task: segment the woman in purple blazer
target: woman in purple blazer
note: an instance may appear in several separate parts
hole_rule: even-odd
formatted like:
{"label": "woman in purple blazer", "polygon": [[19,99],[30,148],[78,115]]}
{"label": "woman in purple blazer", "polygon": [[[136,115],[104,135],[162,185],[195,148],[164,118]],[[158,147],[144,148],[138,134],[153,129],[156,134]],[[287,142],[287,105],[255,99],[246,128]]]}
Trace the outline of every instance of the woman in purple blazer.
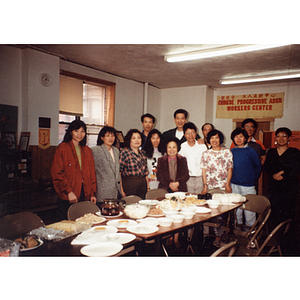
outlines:
{"label": "woman in purple blazer", "polygon": [[174,192],[178,191],[187,192],[187,187],[186,183],[189,178],[189,172],[186,158],[177,154],[180,149],[180,141],[176,138],[169,138],[166,144],[166,149],[167,155],[164,156],[158,159],[157,170],[157,178],[160,183],[159,184],[158,188],[162,188],[170,192]]}

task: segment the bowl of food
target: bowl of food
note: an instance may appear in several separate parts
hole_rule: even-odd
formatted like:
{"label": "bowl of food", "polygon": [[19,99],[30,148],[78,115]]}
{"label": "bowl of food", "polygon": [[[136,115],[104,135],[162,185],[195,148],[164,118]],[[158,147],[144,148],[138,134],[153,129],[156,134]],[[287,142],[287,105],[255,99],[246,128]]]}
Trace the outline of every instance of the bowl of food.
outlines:
{"label": "bowl of food", "polygon": [[184,215],[180,214],[175,214],[170,218],[172,218],[174,223],[182,223],[185,217]]}
{"label": "bowl of food", "polygon": [[172,225],[173,221],[173,219],[171,218],[166,217],[162,217],[157,219],[160,225],[160,226],[164,227],[168,227]]}
{"label": "bowl of food", "polygon": [[216,208],[220,205],[220,201],[218,200],[207,200],[206,202],[210,208]]}
{"label": "bowl of food", "polygon": [[194,212],[196,211],[182,211],[181,213],[184,217],[186,219],[192,219],[196,213]]}
{"label": "bowl of food", "polygon": [[141,204],[129,204],[131,205],[126,205],[124,209],[124,213],[127,214],[125,215],[132,219],[141,219],[147,216],[148,213],[150,209],[150,206]]}

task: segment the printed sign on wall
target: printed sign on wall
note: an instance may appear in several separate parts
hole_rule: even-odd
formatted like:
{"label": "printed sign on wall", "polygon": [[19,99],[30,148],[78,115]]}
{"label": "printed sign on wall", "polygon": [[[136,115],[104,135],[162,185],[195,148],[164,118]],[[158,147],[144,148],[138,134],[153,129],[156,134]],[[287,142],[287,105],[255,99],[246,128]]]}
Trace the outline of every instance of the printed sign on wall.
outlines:
{"label": "printed sign on wall", "polygon": [[230,119],[259,118],[281,118],[283,114],[284,93],[261,93],[259,94],[230,95],[222,96],[217,96],[217,101],[216,118]]}

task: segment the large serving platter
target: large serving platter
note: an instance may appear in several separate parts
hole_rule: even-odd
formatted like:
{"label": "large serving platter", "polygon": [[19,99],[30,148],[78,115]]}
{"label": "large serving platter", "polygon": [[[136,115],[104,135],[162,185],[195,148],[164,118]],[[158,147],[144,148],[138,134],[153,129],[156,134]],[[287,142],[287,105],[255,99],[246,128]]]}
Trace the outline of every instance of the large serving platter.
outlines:
{"label": "large serving platter", "polygon": [[159,230],[159,228],[155,226],[143,224],[138,224],[140,225],[135,225],[127,227],[127,231],[131,232],[135,234],[150,234],[155,232]]}
{"label": "large serving platter", "polygon": [[115,255],[123,249],[123,245],[121,243],[113,242],[102,242],[98,243],[89,245],[83,247],[80,251],[83,255],[93,257],[103,257]]}
{"label": "large serving platter", "polygon": [[99,240],[101,242],[108,242],[113,241],[118,243],[125,244],[130,242],[134,240],[137,237],[133,234],[129,233],[116,233],[112,234],[106,234],[101,236]]}

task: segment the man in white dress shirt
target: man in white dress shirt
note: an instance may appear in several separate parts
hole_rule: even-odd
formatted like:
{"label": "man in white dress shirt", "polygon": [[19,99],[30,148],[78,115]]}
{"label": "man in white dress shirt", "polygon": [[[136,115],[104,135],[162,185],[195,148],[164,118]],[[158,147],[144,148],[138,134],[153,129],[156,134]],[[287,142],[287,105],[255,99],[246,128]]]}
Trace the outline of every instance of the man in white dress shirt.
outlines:
{"label": "man in white dress shirt", "polygon": [[186,157],[189,171],[190,178],[187,182],[187,186],[188,192],[195,194],[200,194],[203,188],[202,172],[202,168],[200,166],[201,159],[202,157],[202,153],[208,149],[204,144],[200,144],[196,141],[197,129],[195,125],[191,122],[187,122],[183,127],[184,135],[187,141],[181,144],[181,149],[179,154]]}

